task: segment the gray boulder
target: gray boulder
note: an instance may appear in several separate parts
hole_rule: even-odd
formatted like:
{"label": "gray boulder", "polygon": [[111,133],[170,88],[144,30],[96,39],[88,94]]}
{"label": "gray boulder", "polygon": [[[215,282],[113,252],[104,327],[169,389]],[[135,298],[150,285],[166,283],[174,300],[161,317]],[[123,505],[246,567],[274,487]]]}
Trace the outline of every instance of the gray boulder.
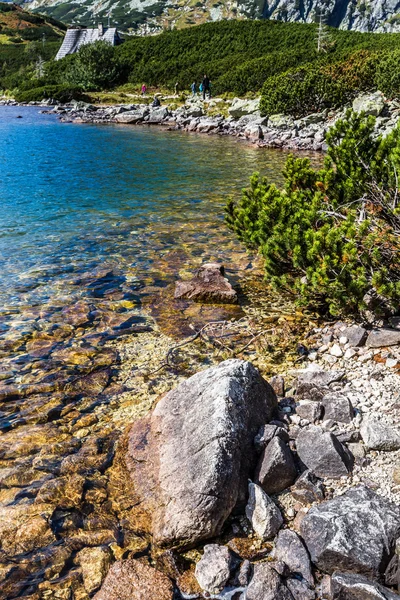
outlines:
{"label": "gray boulder", "polygon": [[352,107],[354,111],[359,113],[363,112],[367,115],[379,116],[382,112],[385,105],[384,99],[382,93],[378,91],[373,93],[365,94],[360,95],[354,99]]}
{"label": "gray boulder", "polygon": [[400,434],[398,431],[375,418],[369,417],[364,417],[360,427],[360,432],[364,443],[368,450],[387,451],[394,451],[400,449]]}
{"label": "gray boulder", "polygon": [[400,330],[396,329],[382,328],[371,331],[368,337],[366,342],[367,346],[373,348],[377,348],[391,346],[400,344]]}
{"label": "gray boulder", "polygon": [[315,600],[316,596],[316,592],[308,586],[304,580],[300,580],[296,578],[287,578],[286,581],[286,585],[291,594],[294,600]]}
{"label": "gray boulder", "polygon": [[351,326],[346,328],[342,333],[341,331],[341,336],[346,337],[349,344],[353,347],[359,347],[364,345],[368,336],[368,333],[363,327],[354,325],[356,326]]}
{"label": "gray boulder", "polygon": [[326,371],[317,365],[313,365],[298,376],[297,383],[298,385],[306,383],[307,384],[313,384],[319,386],[327,386],[334,382],[340,381],[344,375],[344,370],[338,370]]}
{"label": "gray boulder", "polygon": [[315,401],[309,400],[301,400],[296,407],[296,414],[302,418],[307,420],[313,423],[321,418],[322,412],[322,407],[320,403]]}
{"label": "gray boulder", "polygon": [[115,116],[115,120],[119,123],[128,124],[133,124],[137,123],[142,122],[149,111],[147,107],[146,109],[141,109],[123,112]]}
{"label": "gray boulder", "polygon": [[276,505],[262,489],[256,484],[249,482],[249,499],[245,511],[247,517],[251,524],[253,529],[259,538],[263,540],[272,539],[279,530],[283,523],[283,518],[279,509]]}
{"label": "gray boulder", "polygon": [[294,126],[294,121],[292,117],[286,115],[280,114],[277,114],[269,116],[268,123],[268,128],[287,130],[291,130]]}
{"label": "gray boulder", "polygon": [[284,441],[278,437],[274,437],[268,444],[260,458],[255,475],[255,482],[262,487],[267,494],[273,494],[278,493],[289,487],[294,483],[297,473],[292,453],[290,449]]}
{"label": "gray boulder", "polygon": [[236,506],[244,508],[247,496],[247,483],[256,465],[257,455],[253,440],[262,425],[270,420],[277,403],[273,390],[249,362],[233,359],[192,376],[162,398],[151,415],[134,423],[130,431],[126,463],[131,476],[136,503],[133,511],[148,515],[148,526],[156,544],[175,546],[191,544],[218,534],[227,518]]}
{"label": "gray boulder", "polygon": [[310,554],[312,562],[323,572],[332,573],[337,569],[375,577],[384,572],[393,552],[394,545],[400,531],[400,509],[365,486],[358,486],[351,489],[341,496],[312,507],[301,522],[300,532]]}
{"label": "gray boulder", "polygon": [[349,399],[345,396],[335,393],[330,393],[323,397],[322,404],[324,411],[324,415],[323,419],[326,420],[330,419],[337,422],[344,423],[350,423],[354,416],[354,409]]}
{"label": "gray boulder", "polygon": [[167,108],[165,107],[158,107],[160,108],[155,108],[151,110],[148,116],[148,119],[146,119],[146,122],[150,124],[157,124],[161,123],[166,119],[169,117],[169,112]]}
{"label": "gray boulder", "polygon": [[374,581],[370,580],[364,576],[356,574],[336,572],[331,576],[331,600],[400,600],[400,596],[387,588],[385,588]]}
{"label": "gray boulder", "polygon": [[246,100],[238,98],[234,98],[230,107],[228,111],[231,116],[235,118],[239,118],[243,116],[258,112],[260,103],[260,98],[253,100]]}
{"label": "gray boulder", "polygon": [[275,547],[273,553],[273,558],[276,560],[283,561],[289,569],[292,575],[300,576],[303,579],[310,585],[314,585],[314,580],[311,569],[311,562],[307,551],[299,536],[292,530],[287,529],[280,531],[275,542]]}
{"label": "gray boulder", "polygon": [[323,431],[321,428],[314,425],[309,425],[301,430],[296,440],[296,447],[298,455],[303,464],[315,474],[319,477],[328,477],[335,478],[348,475],[352,467],[352,461],[349,453],[332,433]]}
{"label": "gray boulder", "polygon": [[202,557],[196,565],[195,572],[195,576],[201,588],[211,594],[218,594],[225,587],[229,580],[231,575],[231,571],[233,567],[233,557],[228,547],[215,544],[204,545],[204,552]]}
{"label": "gray boulder", "polygon": [[272,424],[265,424],[260,430],[255,438],[254,443],[256,447],[260,452],[265,449],[268,444],[274,437],[278,437],[287,443],[289,440],[289,435],[287,431],[282,427]]}
{"label": "gray boulder", "polygon": [[254,573],[246,592],[246,600],[293,600],[293,596],[284,583],[279,574],[269,563],[256,563],[254,566]]}

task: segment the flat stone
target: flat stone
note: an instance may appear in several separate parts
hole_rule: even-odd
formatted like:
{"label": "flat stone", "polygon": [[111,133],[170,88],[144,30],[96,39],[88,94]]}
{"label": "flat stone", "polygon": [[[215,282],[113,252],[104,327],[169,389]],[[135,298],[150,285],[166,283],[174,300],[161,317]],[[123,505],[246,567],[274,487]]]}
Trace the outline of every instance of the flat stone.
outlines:
{"label": "flat stone", "polygon": [[350,423],[354,416],[354,409],[349,399],[345,396],[334,392],[323,397],[322,404],[324,411],[323,419],[326,420],[331,419],[334,421],[344,423]]}
{"label": "flat stone", "polygon": [[321,428],[314,425],[309,425],[301,430],[296,440],[296,447],[298,455],[303,464],[315,474],[319,477],[327,477],[336,478],[348,475],[352,467],[352,461],[342,445],[332,433],[323,431]]}
{"label": "flat stone", "polygon": [[368,450],[375,450],[388,452],[398,450],[400,447],[400,434],[397,430],[374,418],[365,416],[363,419],[360,428],[360,432],[364,443]]}
{"label": "flat stone", "polygon": [[368,332],[363,327],[354,325],[356,326],[347,327],[342,333],[343,336],[347,338],[348,343],[353,347],[359,347],[364,345],[366,341],[368,336]]}
{"label": "flat stone", "polygon": [[330,355],[339,358],[343,356],[343,352],[341,348],[338,344],[333,344],[329,351]]}
{"label": "flat stone", "polygon": [[251,524],[253,529],[259,538],[263,540],[272,539],[279,530],[283,523],[283,518],[279,509],[276,505],[262,489],[256,484],[249,482],[249,499],[245,511],[247,517]]}
{"label": "flat stone", "polygon": [[184,299],[191,300],[202,303],[214,303],[233,304],[237,303],[237,294],[229,282],[224,276],[225,272],[223,266],[217,263],[206,263],[196,273],[193,279],[186,281],[180,281],[176,282],[175,293],[174,295],[175,299]]}
{"label": "flat stone", "polygon": [[157,544],[166,546],[191,544],[218,534],[227,518],[236,506],[245,508],[248,480],[253,474],[257,459],[254,438],[262,425],[270,420],[277,403],[273,390],[250,363],[233,358],[192,376],[162,398],[151,415],[133,424],[129,436],[128,452],[125,458],[137,500],[134,509],[148,517],[146,526]]}
{"label": "flat stone", "polygon": [[301,522],[300,532],[310,554],[312,561],[320,571],[332,574],[336,569],[375,577],[384,572],[389,561],[397,538],[400,532],[400,509],[365,486],[356,486],[342,495],[312,507]]}
{"label": "flat stone", "polygon": [[305,383],[317,385],[327,386],[334,382],[340,381],[344,375],[344,370],[338,370],[326,371],[317,365],[311,365],[309,369],[300,374],[297,381],[298,385]]}
{"label": "flat stone", "polygon": [[293,596],[287,588],[280,576],[274,568],[267,563],[256,563],[254,566],[253,576],[247,589],[246,594],[246,600],[293,600]]}
{"label": "flat stone", "polygon": [[173,600],[174,594],[173,585],[169,578],[155,569],[137,560],[128,559],[115,562],[111,567],[100,590],[94,595],[94,600]]}
{"label": "flat stone", "polygon": [[293,456],[290,449],[284,441],[278,437],[274,437],[265,449],[261,457],[255,473],[255,482],[262,487],[267,494],[279,493],[293,484],[297,475],[297,471],[294,462]]}
{"label": "flat stone", "polygon": [[310,558],[304,545],[300,538],[294,531],[287,529],[279,531],[275,544],[273,554],[273,558],[276,560],[283,561],[289,569],[292,575],[299,576],[307,582],[310,586],[314,586],[314,579],[312,574]]}
{"label": "flat stone", "polygon": [[195,576],[201,589],[212,594],[217,594],[223,590],[230,578],[233,565],[233,557],[228,547],[215,544],[204,545],[204,552],[202,557],[196,565],[195,572]]}
{"label": "flat stone", "polygon": [[371,348],[377,348],[391,346],[400,344],[400,330],[396,329],[383,328],[381,329],[376,329],[370,332],[367,339],[366,345]]}
{"label": "flat stone", "polygon": [[385,104],[384,99],[382,93],[378,91],[372,93],[362,94],[356,97],[353,101],[352,107],[354,111],[359,113],[362,112],[368,115],[372,115],[378,117],[382,112],[384,108]]}
{"label": "flat stone", "polygon": [[302,419],[306,419],[313,423],[321,418],[322,412],[322,407],[319,402],[313,401],[302,400],[296,407],[296,414],[300,416]]}
{"label": "flat stone", "polygon": [[400,596],[392,591],[373,581],[362,575],[346,573],[336,572],[331,576],[331,600],[400,600]]}

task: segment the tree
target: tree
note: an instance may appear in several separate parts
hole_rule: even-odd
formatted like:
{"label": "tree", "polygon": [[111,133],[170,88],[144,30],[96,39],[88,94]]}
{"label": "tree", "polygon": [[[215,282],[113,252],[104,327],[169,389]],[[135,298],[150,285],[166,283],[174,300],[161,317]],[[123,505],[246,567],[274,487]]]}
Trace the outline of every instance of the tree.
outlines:
{"label": "tree", "polygon": [[348,112],[346,120],[338,122],[327,135],[328,150],[323,169],[315,170],[308,159],[289,157],[284,171],[285,183],[284,189],[279,189],[257,174],[253,175],[250,187],[238,202],[229,201],[226,208],[227,225],[249,246],[258,249],[264,258],[267,279],[276,287],[296,294],[298,301],[333,315],[358,312],[365,307],[364,297],[368,293],[372,293],[398,306],[400,299],[400,217],[398,179],[400,171],[400,128],[396,129],[384,139],[374,136],[374,118]]}
{"label": "tree", "polygon": [[109,43],[102,41],[94,42],[96,43],[83,45],[69,63],[64,76],[65,82],[74,86],[78,86],[85,90],[95,90],[108,89],[117,83],[121,74],[121,68],[120,63],[116,57],[114,47]]}

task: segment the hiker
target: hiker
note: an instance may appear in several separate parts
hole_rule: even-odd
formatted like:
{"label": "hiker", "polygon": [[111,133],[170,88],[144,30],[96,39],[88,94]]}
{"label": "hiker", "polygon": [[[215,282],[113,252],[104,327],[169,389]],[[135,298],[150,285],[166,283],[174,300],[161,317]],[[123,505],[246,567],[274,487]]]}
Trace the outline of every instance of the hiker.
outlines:
{"label": "hiker", "polygon": [[202,84],[203,100],[205,100],[206,94],[207,92],[210,98],[211,97],[210,80],[206,74],[205,74],[203,78]]}
{"label": "hiker", "polygon": [[191,90],[193,98],[194,97],[196,96],[196,84],[194,81],[191,85]]}
{"label": "hiker", "polygon": [[157,108],[161,106],[159,98],[156,96],[155,95],[152,103],[152,107]]}
{"label": "hiker", "polygon": [[141,88],[141,95],[144,96],[146,95],[147,89],[146,85],[144,83]]}
{"label": "hiker", "polygon": [[179,95],[177,94],[178,86],[178,82],[176,82],[175,85],[175,96]]}
{"label": "hiker", "polygon": [[200,83],[199,88],[200,95],[202,94],[203,90],[203,85],[204,84]]}

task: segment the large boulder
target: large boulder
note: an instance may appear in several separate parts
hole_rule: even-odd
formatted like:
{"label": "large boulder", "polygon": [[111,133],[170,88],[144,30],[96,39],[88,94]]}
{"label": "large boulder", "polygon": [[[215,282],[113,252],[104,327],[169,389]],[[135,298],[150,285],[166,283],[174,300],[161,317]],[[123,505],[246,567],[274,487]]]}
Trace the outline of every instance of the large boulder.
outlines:
{"label": "large boulder", "polygon": [[204,552],[202,557],[196,565],[195,576],[201,588],[207,592],[213,594],[217,594],[222,591],[230,579],[234,564],[234,558],[228,547],[215,544],[209,544],[204,547]]}
{"label": "large boulder", "polygon": [[319,427],[311,425],[306,427],[302,428],[296,440],[296,447],[299,458],[306,467],[319,477],[327,477],[336,478],[348,475],[352,467],[352,461],[350,453],[347,452],[344,447],[332,433],[326,432]]}
{"label": "large boulder", "polygon": [[384,328],[376,329],[370,332],[367,339],[366,343],[368,347],[373,348],[377,348],[391,346],[400,344],[400,330],[396,329]]}
{"label": "large boulder", "polygon": [[223,265],[216,263],[206,263],[199,268],[192,279],[188,281],[177,281],[175,291],[174,299],[186,299],[204,303],[213,303],[232,304],[237,303],[237,294],[225,276],[225,271]]}
{"label": "large boulder", "polygon": [[246,592],[246,600],[293,600],[293,596],[286,586],[278,572],[269,563],[263,562],[265,563],[256,563],[254,566],[254,573]]}
{"label": "large boulder", "polygon": [[377,92],[366,94],[362,94],[355,98],[352,106],[354,111],[359,113],[363,112],[367,115],[379,116],[383,110],[385,104],[383,96],[381,92],[377,91]]}
{"label": "large boulder", "polygon": [[246,100],[238,98],[234,98],[232,102],[231,107],[228,109],[229,115],[235,118],[239,118],[246,115],[258,112],[260,104],[260,98],[252,100]]}
{"label": "large boulder", "polygon": [[227,518],[236,506],[244,508],[247,494],[247,481],[254,471],[257,457],[253,440],[261,426],[270,420],[277,403],[274,391],[249,362],[231,359],[193,376],[165,395],[159,402],[152,414],[133,425],[130,432],[126,461],[137,499],[136,510],[148,516],[148,528],[157,544],[167,546],[189,545],[218,534]]}
{"label": "large boulder", "polygon": [[400,596],[387,588],[380,585],[376,582],[370,580],[364,576],[355,574],[335,572],[331,579],[331,600],[400,600]]}
{"label": "large boulder", "polygon": [[301,522],[301,534],[309,552],[313,563],[323,572],[331,573],[337,570],[353,572],[373,577],[383,573],[393,553],[396,540],[400,532],[400,509],[365,486],[358,486],[351,489],[341,496],[312,507]]}
{"label": "large boulder", "polygon": [[99,592],[94,596],[94,600],[144,600],[172,600],[174,596],[174,592],[172,582],[162,573],[140,561],[131,559],[119,561],[114,563],[110,569]]}
{"label": "large boulder", "polygon": [[165,107],[161,107],[157,108],[151,109],[147,119],[146,120],[147,123],[152,124],[159,124],[161,123],[169,117],[169,112],[167,108]]}
{"label": "large boulder", "polygon": [[131,111],[126,111],[116,115],[115,119],[118,123],[129,124],[135,124],[143,121],[146,116],[149,112],[148,106],[145,108],[141,108],[135,109]]}
{"label": "large boulder", "polygon": [[292,574],[303,579],[311,586],[314,584],[314,580],[311,569],[310,559],[307,551],[303,543],[299,537],[294,531],[287,529],[280,531],[275,542],[275,547],[273,553],[273,558],[276,560],[283,561],[287,566]]}

